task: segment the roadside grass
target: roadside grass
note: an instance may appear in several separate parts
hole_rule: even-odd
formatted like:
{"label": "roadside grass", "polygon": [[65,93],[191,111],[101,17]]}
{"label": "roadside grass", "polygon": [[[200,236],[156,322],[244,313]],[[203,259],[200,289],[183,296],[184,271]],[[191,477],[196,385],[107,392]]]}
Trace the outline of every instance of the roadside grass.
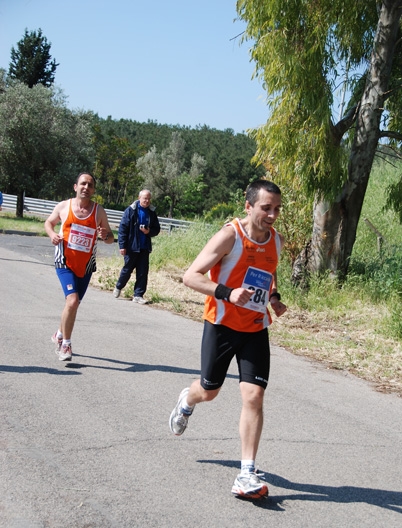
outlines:
{"label": "roadside grass", "polygon": [[37,215],[26,215],[22,218],[16,217],[15,213],[10,212],[6,212],[3,210],[0,214],[0,233],[5,231],[10,232],[14,231],[34,233],[40,236],[46,236],[44,226],[45,216],[41,222]]}

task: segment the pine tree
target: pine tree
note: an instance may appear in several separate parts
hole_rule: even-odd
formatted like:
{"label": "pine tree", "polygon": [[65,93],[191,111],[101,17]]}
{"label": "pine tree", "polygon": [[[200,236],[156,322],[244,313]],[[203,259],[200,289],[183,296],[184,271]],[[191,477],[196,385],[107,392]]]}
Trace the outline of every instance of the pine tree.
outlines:
{"label": "pine tree", "polygon": [[9,68],[9,74],[10,78],[19,80],[31,88],[38,83],[48,87],[54,83],[55,72],[58,65],[55,60],[51,58],[50,51],[51,43],[48,43],[47,38],[42,34],[42,30],[28,32],[26,28],[24,36],[17,44],[17,50],[12,46],[11,53],[11,60]]}

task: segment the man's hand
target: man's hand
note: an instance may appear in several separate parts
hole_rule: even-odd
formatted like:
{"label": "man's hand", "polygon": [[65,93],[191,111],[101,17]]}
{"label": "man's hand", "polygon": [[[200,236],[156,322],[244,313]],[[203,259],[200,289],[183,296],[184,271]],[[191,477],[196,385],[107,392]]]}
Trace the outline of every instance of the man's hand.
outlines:
{"label": "man's hand", "polygon": [[285,305],[275,297],[272,297],[272,301],[270,301],[271,306],[277,317],[280,317],[287,309],[286,305]]}
{"label": "man's hand", "polygon": [[250,299],[255,292],[253,290],[242,288],[237,288],[233,289],[230,295],[229,300],[232,304],[236,304],[238,306],[244,306]]}
{"label": "man's hand", "polygon": [[50,236],[50,237],[52,244],[56,246],[60,244],[63,240],[63,237],[55,232]]}
{"label": "man's hand", "polygon": [[102,240],[104,241],[105,240],[108,238],[109,231],[104,227],[98,226],[98,237]]}

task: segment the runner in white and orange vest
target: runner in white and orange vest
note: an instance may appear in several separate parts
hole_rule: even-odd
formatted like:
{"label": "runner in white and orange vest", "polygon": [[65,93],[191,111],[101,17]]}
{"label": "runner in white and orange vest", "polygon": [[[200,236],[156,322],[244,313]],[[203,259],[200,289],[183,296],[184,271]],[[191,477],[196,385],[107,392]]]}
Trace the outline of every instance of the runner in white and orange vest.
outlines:
{"label": "runner in white and orange vest", "polygon": [[278,291],[276,271],[280,253],[284,243],[283,237],[273,226],[280,213],[281,205],[281,192],[278,186],[268,180],[257,180],[249,185],[246,192],[245,217],[228,223],[209,240],[184,275],[183,281],[186,286],[206,295],[204,311],[204,328],[201,347],[201,376],[180,393],[177,403],[170,416],[169,427],[175,435],[183,435],[196,404],[211,401],[217,397],[223,384],[231,361],[235,358],[238,366],[242,407],[239,424],[241,447],[241,469],[232,487],[232,494],[248,499],[258,499],[268,496],[268,488],[261,473],[256,470],[255,462],[263,425],[263,401],[268,382],[270,366],[270,353],[268,327],[271,322],[269,307],[279,317],[287,310]]}
{"label": "runner in white and orange vest", "polygon": [[[96,250],[98,238],[109,244],[114,243],[114,236],[111,230],[104,207],[92,201],[95,190],[95,179],[90,173],[82,173],[77,177],[74,187],[76,197],[57,204],[52,212],[45,222],[45,229],[55,248],[55,268],[65,296],[65,305],[61,317],[60,326],[51,339],[56,345],[56,353],[61,361],[70,361],[72,357],[71,337],[79,305],[87,290],[92,274],[96,269]],[[61,222],[60,232],[56,232],[55,228]]]}

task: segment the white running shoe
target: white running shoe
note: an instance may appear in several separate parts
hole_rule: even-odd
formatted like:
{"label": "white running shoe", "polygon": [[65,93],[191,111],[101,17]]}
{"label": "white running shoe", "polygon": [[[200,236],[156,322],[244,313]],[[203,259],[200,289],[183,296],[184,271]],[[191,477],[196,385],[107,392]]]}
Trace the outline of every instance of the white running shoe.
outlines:
{"label": "white running shoe", "polygon": [[147,304],[147,302],[144,298],[139,296],[135,296],[133,299],[133,302],[144,305],[145,304]]}
{"label": "white running shoe", "polygon": [[113,295],[115,298],[119,298],[121,291],[121,290],[116,287],[115,287],[113,291]]}
{"label": "white running shoe", "polygon": [[58,352],[59,360],[62,361],[71,361],[72,355],[72,348],[71,344],[69,345],[62,345],[60,351]]}
{"label": "white running shoe", "polygon": [[60,352],[62,344],[62,338],[57,338],[57,331],[56,331],[51,338],[51,340],[56,346],[55,352],[58,354]]}
{"label": "white running shoe", "polygon": [[169,422],[169,426],[173,434],[178,435],[178,436],[184,433],[185,429],[187,428],[188,420],[192,413],[194,408],[194,406],[190,413],[183,410],[182,405],[183,400],[189,392],[189,388],[185,388],[181,392],[177,403],[170,416]]}
{"label": "white running shoe", "polygon": [[249,499],[253,500],[267,497],[269,493],[267,484],[261,481],[259,477],[262,477],[263,473],[252,472],[248,474],[238,474],[232,488],[232,493],[237,496],[245,499]]}

